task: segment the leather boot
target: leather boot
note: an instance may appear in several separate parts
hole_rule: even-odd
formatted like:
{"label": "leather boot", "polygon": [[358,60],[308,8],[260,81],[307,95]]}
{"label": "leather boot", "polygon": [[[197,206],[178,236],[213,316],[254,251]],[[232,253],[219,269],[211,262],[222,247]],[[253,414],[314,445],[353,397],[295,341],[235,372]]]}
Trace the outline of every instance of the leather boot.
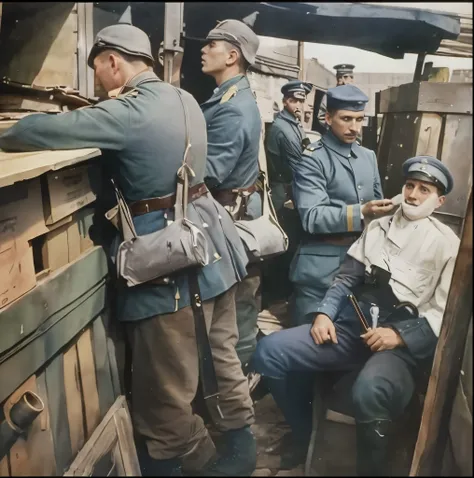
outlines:
{"label": "leather boot", "polygon": [[311,387],[306,389],[307,385],[300,380],[289,386],[286,379],[276,379],[264,377],[264,381],[271,393],[276,403],[282,412],[292,431],[285,439],[285,445],[281,451],[281,459],[280,468],[285,470],[292,469],[305,462],[311,435],[312,425],[312,416],[311,403],[307,398],[311,399]]}
{"label": "leather boot", "polygon": [[137,446],[137,453],[142,475],[143,476],[152,476],[179,477],[183,476],[182,469],[181,460],[178,458],[165,459],[161,460],[153,459],[149,454],[145,445]]}
{"label": "leather boot", "polygon": [[357,442],[357,472],[358,476],[390,476],[390,467],[388,462],[389,440],[389,435],[392,423],[390,420],[374,420],[374,421],[363,423],[358,422],[356,426]]}
{"label": "leather boot", "polygon": [[256,467],[256,461],[257,455],[255,438],[249,425],[239,429],[227,431],[223,433],[224,445],[224,451],[212,465],[204,470],[202,476],[251,476]]}

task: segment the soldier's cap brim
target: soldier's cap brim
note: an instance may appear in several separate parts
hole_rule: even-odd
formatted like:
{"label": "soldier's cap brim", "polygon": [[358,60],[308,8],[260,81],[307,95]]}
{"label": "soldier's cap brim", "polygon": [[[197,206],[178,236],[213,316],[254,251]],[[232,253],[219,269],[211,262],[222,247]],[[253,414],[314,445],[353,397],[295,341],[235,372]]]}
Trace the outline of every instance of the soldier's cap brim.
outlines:
{"label": "soldier's cap brim", "polygon": [[446,192],[446,186],[439,180],[433,176],[426,172],[419,171],[415,171],[413,172],[409,172],[406,176],[407,179],[414,179],[418,180],[435,185],[436,186],[442,190],[443,194],[447,193]]}
{"label": "soldier's cap brim", "polygon": [[94,44],[90,51],[87,62],[89,67],[93,69],[94,67],[94,60],[96,56],[105,50],[113,50],[129,55],[145,58],[152,61],[154,65],[155,61],[153,57],[142,52],[136,52],[132,50],[124,48],[119,46],[111,45],[101,41],[94,43]]}

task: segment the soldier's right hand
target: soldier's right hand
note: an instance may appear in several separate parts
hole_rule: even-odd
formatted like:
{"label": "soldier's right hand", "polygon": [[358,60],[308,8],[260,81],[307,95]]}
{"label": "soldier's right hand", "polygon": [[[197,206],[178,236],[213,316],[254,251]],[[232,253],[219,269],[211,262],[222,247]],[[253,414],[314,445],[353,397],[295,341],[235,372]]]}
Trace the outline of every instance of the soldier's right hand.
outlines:
{"label": "soldier's right hand", "polygon": [[316,344],[321,345],[325,343],[330,342],[337,344],[337,339],[335,327],[331,319],[327,315],[323,314],[317,314],[310,331],[312,337]]}
{"label": "soldier's right hand", "polygon": [[377,217],[381,217],[388,214],[397,206],[393,204],[392,199],[383,199],[379,200],[375,200],[369,201],[362,206],[361,211],[362,215],[370,219],[373,219]]}

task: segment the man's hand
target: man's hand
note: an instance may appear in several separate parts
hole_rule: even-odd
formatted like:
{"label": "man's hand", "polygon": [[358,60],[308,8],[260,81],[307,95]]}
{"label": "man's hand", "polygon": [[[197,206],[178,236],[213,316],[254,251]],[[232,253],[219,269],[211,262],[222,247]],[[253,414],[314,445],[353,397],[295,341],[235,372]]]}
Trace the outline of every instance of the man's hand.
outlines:
{"label": "man's hand", "polygon": [[386,215],[390,213],[396,206],[393,204],[391,199],[382,199],[380,200],[373,200],[366,203],[362,206],[361,211],[362,215],[368,219],[372,219]]}
{"label": "man's hand", "polygon": [[333,343],[338,344],[337,340],[335,327],[331,319],[327,315],[323,314],[318,314],[314,321],[310,332],[312,337],[316,344],[320,345],[331,341]]}
{"label": "man's hand", "polygon": [[379,327],[375,329],[369,328],[367,332],[361,336],[361,337],[372,352],[376,352],[386,350],[390,350],[399,347],[404,346],[404,343],[402,339],[399,334],[390,328],[384,327]]}

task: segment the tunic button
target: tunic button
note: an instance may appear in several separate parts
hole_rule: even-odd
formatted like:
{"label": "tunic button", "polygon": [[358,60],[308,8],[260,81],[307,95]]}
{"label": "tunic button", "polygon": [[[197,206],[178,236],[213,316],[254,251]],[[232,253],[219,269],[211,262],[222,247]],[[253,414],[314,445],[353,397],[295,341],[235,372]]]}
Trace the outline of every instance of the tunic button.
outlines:
{"label": "tunic button", "polygon": [[364,200],[362,198],[361,197],[360,202],[362,205]]}
{"label": "tunic button", "polygon": [[363,186],[359,185],[357,186],[360,191],[362,188],[362,187]]}

